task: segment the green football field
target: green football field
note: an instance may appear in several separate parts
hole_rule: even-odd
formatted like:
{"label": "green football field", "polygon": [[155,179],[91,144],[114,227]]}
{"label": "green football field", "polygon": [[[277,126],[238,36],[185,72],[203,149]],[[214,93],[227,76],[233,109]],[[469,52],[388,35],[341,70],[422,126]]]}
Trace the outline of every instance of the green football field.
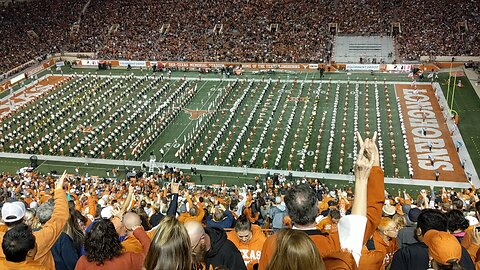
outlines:
{"label": "green football field", "polygon": [[[317,73],[246,74],[239,77],[225,78],[218,74],[201,74],[194,72],[172,72],[173,79],[160,80],[160,75],[137,70],[132,73],[137,76],[127,77],[131,72],[117,70],[100,72],[82,69],[70,70],[65,68],[64,73],[76,72],[78,76],[41,100],[23,109],[31,115],[40,115],[50,106],[49,115],[62,112],[57,118],[44,117],[22,129],[23,134],[32,134],[31,138],[13,138],[13,144],[38,141],[50,136],[39,145],[21,151],[25,153],[79,156],[113,159],[148,160],[152,151],[159,161],[232,166],[243,164],[258,168],[299,170],[303,164],[303,171],[327,172],[348,174],[354,163],[354,111],[358,112],[358,130],[364,137],[367,117],[370,132],[378,130],[377,111],[381,114],[380,123],[383,150],[385,176],[394,177],[394,171],[397,167],[400,178],[409,177],[401,133],[394,87],[387,82],[411,80],[404,74],[327,74],[321,82]],[[460,115],[461,122],[459,126],[474,164],[478,169],[480,154],[477,148],[480,144],[474,125],[479,117],[477,109],[479,102],[468,80],[464,79],[465,88],[455,94],[454,108]],[[26,126],[27,119],[17,116],[1,123],[12,130]],[[4,159],[0,165],[3,171],[12,171],[24,165],[25,161]],[[97,175],[105,175],[109,167],[80,164],[81,170]],[[73,170],[74,165],[57,162],[44,162],[38,170],[48,170],[68,168]],[[391,148],[386,108],[390,108],[394,138],[395,152]],[[235,180],[249,177],[219,173],[219,177]],[[5,145],[4,152],[20,152],[15,148],[11,149]],[[364,109],[368,92],[369,110]],[[392,161],[393,152],[398,157],[394,166]],[[111,73],[115,77],[111,78],[96,75],[106,75]],[[288,121],[291,117],[291,125],[287,132]],[[210,172],[207,177],[214,177],[215,173]],[[445,74],[441,74],[440,80],[445,80]],[[328,144],[333,139],[330,151]],[[377,94],[379,103],[374,102]],[[336,107],[336,117],[332,116]]]}

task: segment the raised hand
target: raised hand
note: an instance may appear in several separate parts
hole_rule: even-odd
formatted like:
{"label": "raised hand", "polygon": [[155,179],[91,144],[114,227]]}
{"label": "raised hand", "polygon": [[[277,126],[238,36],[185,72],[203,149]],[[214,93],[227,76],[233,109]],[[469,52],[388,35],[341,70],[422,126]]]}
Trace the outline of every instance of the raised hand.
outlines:
{"label": "raised hand", "polygon": [[359,180],[368,180],[369,175],[372,167],[374,163],[374,155],[366,150],[367,146],[371,148],[371,142],[369,138],[366,138],[364,142],[359,135],[358,137],[359,139],[359,144],[361,145],[360,150],[358,154],[354,169],[356,181]]}
{"label": "raised hand", "polygon": [[171,184],[171,193],[173,194],[177,194],[179,193],[179,189],[180,183],[176,183],[172,181]]}
{"label": "raised hand", "polygon": [[63,189],[64,180],[66,179],[67,175],[66,170],[65,170],[60,178],[56,181],[55,185],[55,189]]}

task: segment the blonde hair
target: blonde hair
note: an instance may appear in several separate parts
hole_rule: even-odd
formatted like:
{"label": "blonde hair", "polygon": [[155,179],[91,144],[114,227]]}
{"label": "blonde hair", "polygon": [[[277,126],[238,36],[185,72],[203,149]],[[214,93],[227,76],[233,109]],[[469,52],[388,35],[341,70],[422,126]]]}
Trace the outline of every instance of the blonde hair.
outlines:
{"label": "blonde hair", "polygon": [[173,217],[167,216],[160,223],[153,238],[144,262],[144,266],[146,270],[192,270],[192,258],[190,240],[186,229],[182,223]]}
{"label": "blonde hair", "polygon": [[288,229],[279,232],[276,243],[276,247],[272,258],[266,267],[267,270],[294,270],[301,269],[322,270],[326,270],[323,260],[320,255],[319,252],[314,243],[307,234],[301,231]]}
{"label": "blonde hair", "polygon": [[395,227],[396,225],[396,223],[390,218],[386,217],[382,217],[382,218],[378,226],[378,230],[382,232],[384,232],[388,230],[392,227]]}
{"label": "blonde hair", "polygon": [[395,223],[398,229],[404,228],[407,224],[406,225],[406,220],[404,216],[397,214],[395,214],[392,218],[392,219]]}

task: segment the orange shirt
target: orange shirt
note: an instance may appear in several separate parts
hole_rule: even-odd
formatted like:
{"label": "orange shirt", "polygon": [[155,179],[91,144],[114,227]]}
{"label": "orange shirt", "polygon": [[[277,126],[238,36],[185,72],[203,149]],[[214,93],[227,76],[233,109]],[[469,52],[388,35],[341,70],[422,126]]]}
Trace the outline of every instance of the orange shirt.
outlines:
{"label": "orange shirt", "polygon": [[254,264],[258,263],[260,259],[261,255],[262,248],[266,238],[261,229],[258,225],[252,225],[252,238],[248,242],[244,243],[240,240],[236,232],[232,231],[227,232],[227,238],[234,243],[241,253],[248,270],[253,270]]}

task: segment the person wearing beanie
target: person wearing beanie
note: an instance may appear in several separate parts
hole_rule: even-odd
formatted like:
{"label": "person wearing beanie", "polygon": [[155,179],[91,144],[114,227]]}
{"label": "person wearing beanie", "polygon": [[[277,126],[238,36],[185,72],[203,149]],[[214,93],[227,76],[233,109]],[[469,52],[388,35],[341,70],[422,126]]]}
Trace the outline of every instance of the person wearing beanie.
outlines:
{"label": "person wearing beanie", "polygon": [[422,211],[418,208],[412,208],[405,212],[407,221],[407,226],[399,230],[397,238],[399,248],[403,248],[404,247],[418,242],[416,238],[415,237],[415,230],[417,226],[418,215],[419,216],[421,212]]}
{"label": "person wearing beanie", "polygon": [[441,270],[446,269],[459,270],[464,269],[460,264],[460,260],[462,256],[462,248],[459,242],[456,237],[451,234],[447,232],[440,231],[434,230],[429,230],[424,236],[424,243],[428,246],[429,262],[429,269]]}

